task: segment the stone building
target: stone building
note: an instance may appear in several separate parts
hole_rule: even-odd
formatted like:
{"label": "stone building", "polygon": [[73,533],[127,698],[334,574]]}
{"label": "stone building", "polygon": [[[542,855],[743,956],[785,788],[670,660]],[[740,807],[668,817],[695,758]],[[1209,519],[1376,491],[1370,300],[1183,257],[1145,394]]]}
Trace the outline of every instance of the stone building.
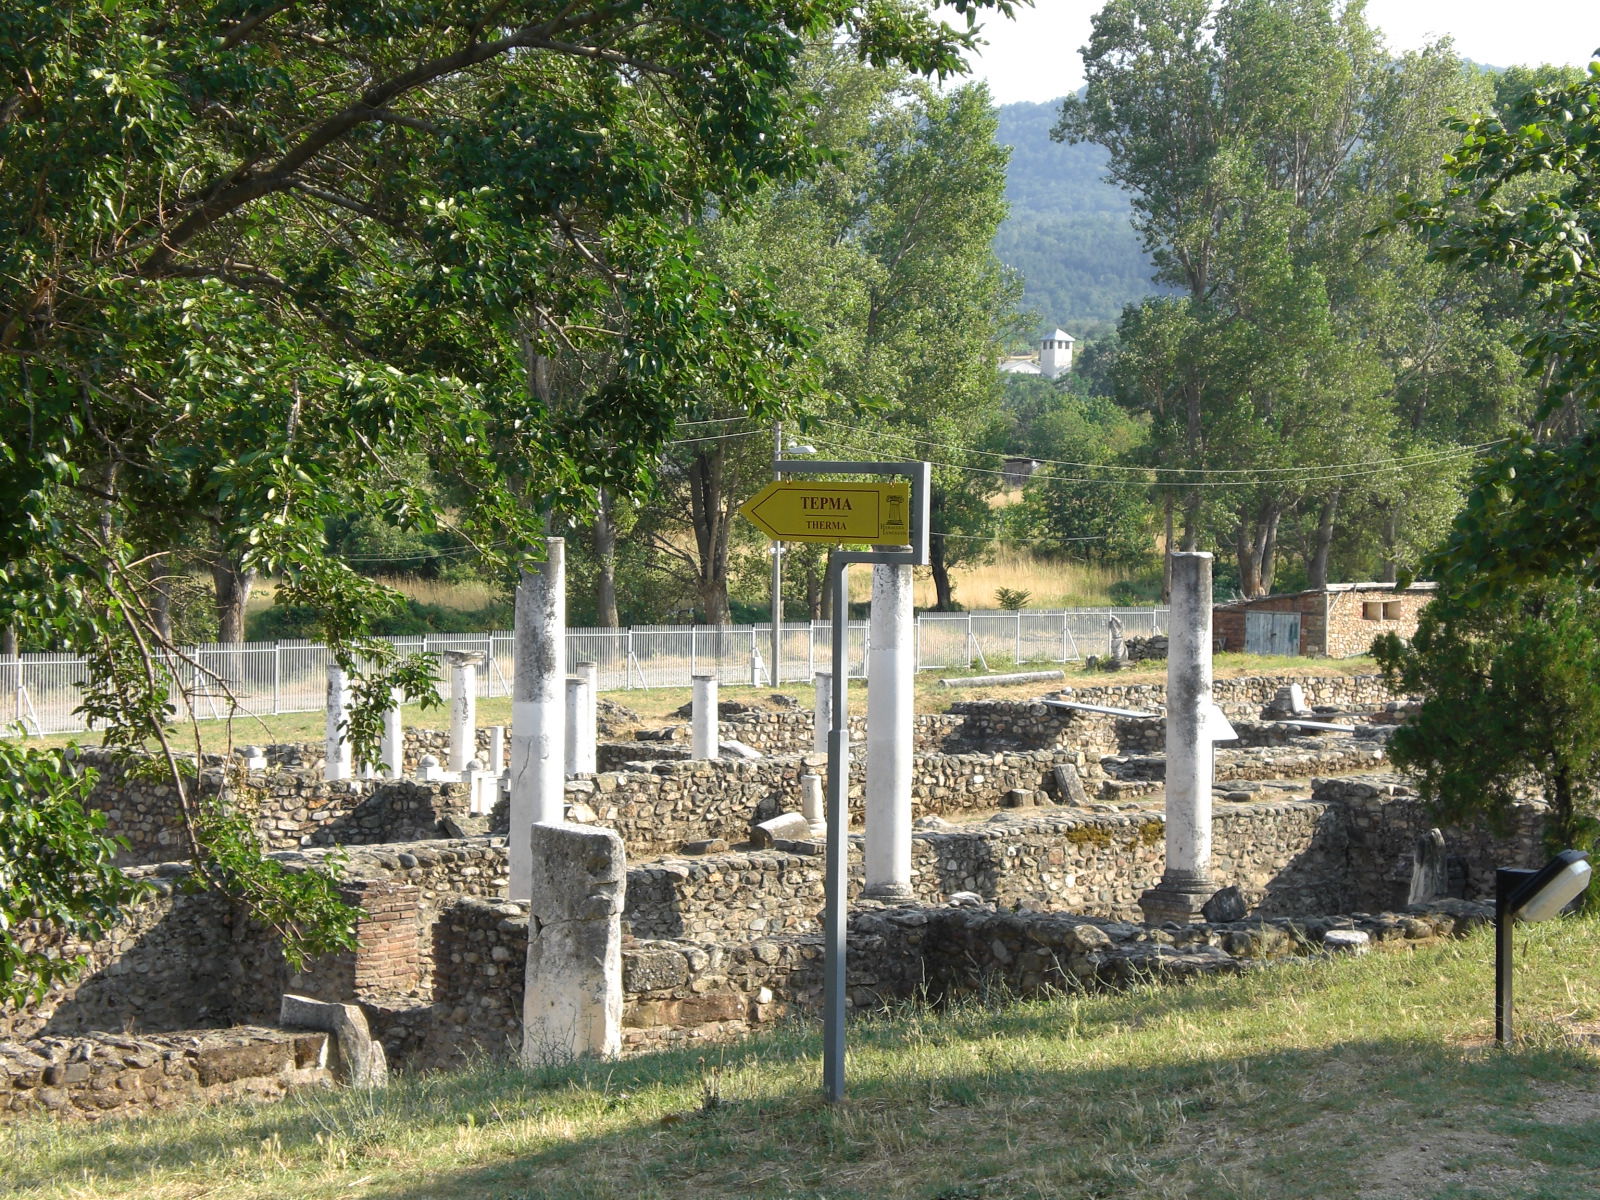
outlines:
{"label": "stone building", "polygon": [[1376,635],[1393,631],[1406,640],[1414,635],[1420,613],[1432,596],[1435,584],[1421,581],[1403,590],[1393,583],[1357,582],[1329,585],[1324,588],[1236,601],[1213,608],[1213,635],[1220,650],[1263,654],[1345,658],[1367,653]]}

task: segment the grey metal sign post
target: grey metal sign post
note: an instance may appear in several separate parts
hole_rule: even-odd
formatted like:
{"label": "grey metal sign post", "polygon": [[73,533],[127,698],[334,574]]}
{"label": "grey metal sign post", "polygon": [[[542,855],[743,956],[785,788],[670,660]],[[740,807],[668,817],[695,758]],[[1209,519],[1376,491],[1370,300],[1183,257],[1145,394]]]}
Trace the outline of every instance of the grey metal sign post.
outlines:
{"label": "grey metal sign post", "polygon": [[785,474],[880,475],[910,477],[909,548],[865,551],[835,550],[830,557],[829,572],[834,592],[832,623],[832,691],[831,726],[828,732],[828,764],[826,806],[824,1014],[823,1090],[830,1103],[844,1099],[846,984],[846,934],[848,850],[848,819],[847,796],[849,765],[847,675],[848,603],[848,566],[855,564],[928,564],[929,462],[826,462],[810,460],[774,460],[774,470]]}

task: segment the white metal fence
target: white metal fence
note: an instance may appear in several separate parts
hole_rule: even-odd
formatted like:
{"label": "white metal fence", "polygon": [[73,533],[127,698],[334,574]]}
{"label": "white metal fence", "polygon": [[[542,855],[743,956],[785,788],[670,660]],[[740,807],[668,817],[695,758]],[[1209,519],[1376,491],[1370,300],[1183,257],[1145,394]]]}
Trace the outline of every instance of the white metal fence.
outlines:
{"label": "white metal fence", "polygon": [[[1168,609],[1126,608],[919,614],[917,626],[918,670],[988,669],[1028,662],[1066,662],[1109,651],[1109,617],[1120,617],[1127,637],[1165,631]],[[568,629],[568,662],[596,662],[601,690],[687,686],[694,674],[713,674],[727,684],[767,683],[771,625],[739,626],[659,626],[624,629]],[[291,641],[197,646],[167,665],[175,697],[185,696],[200,718],[318,711],[325,705],[328,651],[317,642]],[[16,724],[38,734],[80,732],[87,727],[77,712],[88,667],[82,659],[57,654],[30,654],[0,661],[0,736],[12,734]],[[510,696],[513,674],[512,633],[499,631],[477,634],[436,634],[386,639],[402,652],[432,654],[453,650],[483,653],[487,662],[478,674],[480,697]],[[784,623],[780,682],[803,682],[831,664],[830,622]],[[867,622],[850,623],[848,661],[854,679],[866,674]]]}

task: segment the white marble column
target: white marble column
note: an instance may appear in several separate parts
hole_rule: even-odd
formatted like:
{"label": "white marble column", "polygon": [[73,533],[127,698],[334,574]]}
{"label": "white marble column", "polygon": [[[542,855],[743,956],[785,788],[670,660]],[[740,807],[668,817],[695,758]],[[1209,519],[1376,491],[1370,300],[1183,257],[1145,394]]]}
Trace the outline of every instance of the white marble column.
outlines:
{"label": "white marble column", "polygon": [[500,725],[490,727],[489,769],[497,778],[505,772],[505,727]]}
{"label": "white marble column", "polygon": [[828,754],[828,735],[832,721],[832,672],[818,672],[814,674],[815,692],[813,753]]}
{"label": "white marble column", "polygon": [[352,752],[348,734],[348,720],[351,703],[349,683],[345,671],[336,664],[330,664],[327,669],[326,713],[325,728],[325,779],[330,782],[352,779]]}
{"label": "white marble column", "polygon": [[402,712],[403,692],[400,688],[391,688],[391,704],[385,714],[381,750],[381,755],[385,768],[386,777],[392,779],[402,778],[404,774],[404,741]]}
{"label": "white marble column", "polygon": [[531,825],[560,823],[564,816],[565,685],[566,669],[564,539],[549,538],[546,562],[521,576],[515,602],[513,713],[509,797],[509,899],[529,899],[532,885]]}
{"label": "white marble column", "polygon": [[580,715],[580,737],[577,744],[576,772],[593,773],[597,770],[598,706],[598,665],[592,661],[581,661],[574,665],[574,674],[584,682]]}
{"label": "white marble column", "polygon": [[589,697],[590,683],[582,674],[573,674],[566,678],[566,699],[565,764],[568,777],[594,773],[596,768],[596,749],[593,722],[585,720],[590,711]]}
{"label": "white marble column", "polygon": [[697,760],[716,759],[719,750],[718,681],[714,675],[694,675],[692,679],[692,738],[691,757]]}
{"label": "white marble column", "polygon": [[912,598],[912,571],[910,565],[874,564],[870,622],[865,785],[865,896],[886,900],[910,900],[911,894],[912,756],[915,714],[914,707],[915,628]]}
{"label": "white marble column", "polygon": [[458,774],[465,772],[468,762],[477,757],[476,729],[477,668],[485,662],[485,656],[480,653],[455,651],[446,651],[441,655],[450,673],[450,733],[448,769]]}
{"label": "white marble column", "polygon": [[1148,924],[1170,921],[1189,923],[1199,919],[1201,908],[1216,890],[1210,871],[1212,841],[1211,816],[1213,757],[1210,722],[1212,708],[1212,555],[1204,552],[1181,552],[1170,555],[1172,578],[1167,687],[1165,817],[1166,866],[1160,882],[1139,899]]}

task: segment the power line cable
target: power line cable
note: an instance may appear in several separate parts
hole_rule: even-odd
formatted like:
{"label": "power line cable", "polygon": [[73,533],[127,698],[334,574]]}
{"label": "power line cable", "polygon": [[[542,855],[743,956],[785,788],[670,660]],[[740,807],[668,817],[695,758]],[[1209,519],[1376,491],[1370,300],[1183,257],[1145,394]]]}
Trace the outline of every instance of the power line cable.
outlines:
{"label": "power line cable", "polygon": [[[1197,475],[1249,475],[1257,477],[1272,474],[1292,475],[1391,464],[1432,463],[1442,457],[1466,457],[1505,443],[1508,439],[1498,439],[1465,447],[1454,447],[1447,451],[1425,451],[1410,455],[1342,463],[1272,468],[1190,468],[1148,467],[1055,460],[1019,453],[1007,453],[941,443],[892,430],[881,430],[881,435],[936,449],[997,459],[1025,458],[1043,465],[1062,466],[1080,469],[1142,473]],[[818,418],[819,422],[859,433],[859,427],[826,418]]]}

